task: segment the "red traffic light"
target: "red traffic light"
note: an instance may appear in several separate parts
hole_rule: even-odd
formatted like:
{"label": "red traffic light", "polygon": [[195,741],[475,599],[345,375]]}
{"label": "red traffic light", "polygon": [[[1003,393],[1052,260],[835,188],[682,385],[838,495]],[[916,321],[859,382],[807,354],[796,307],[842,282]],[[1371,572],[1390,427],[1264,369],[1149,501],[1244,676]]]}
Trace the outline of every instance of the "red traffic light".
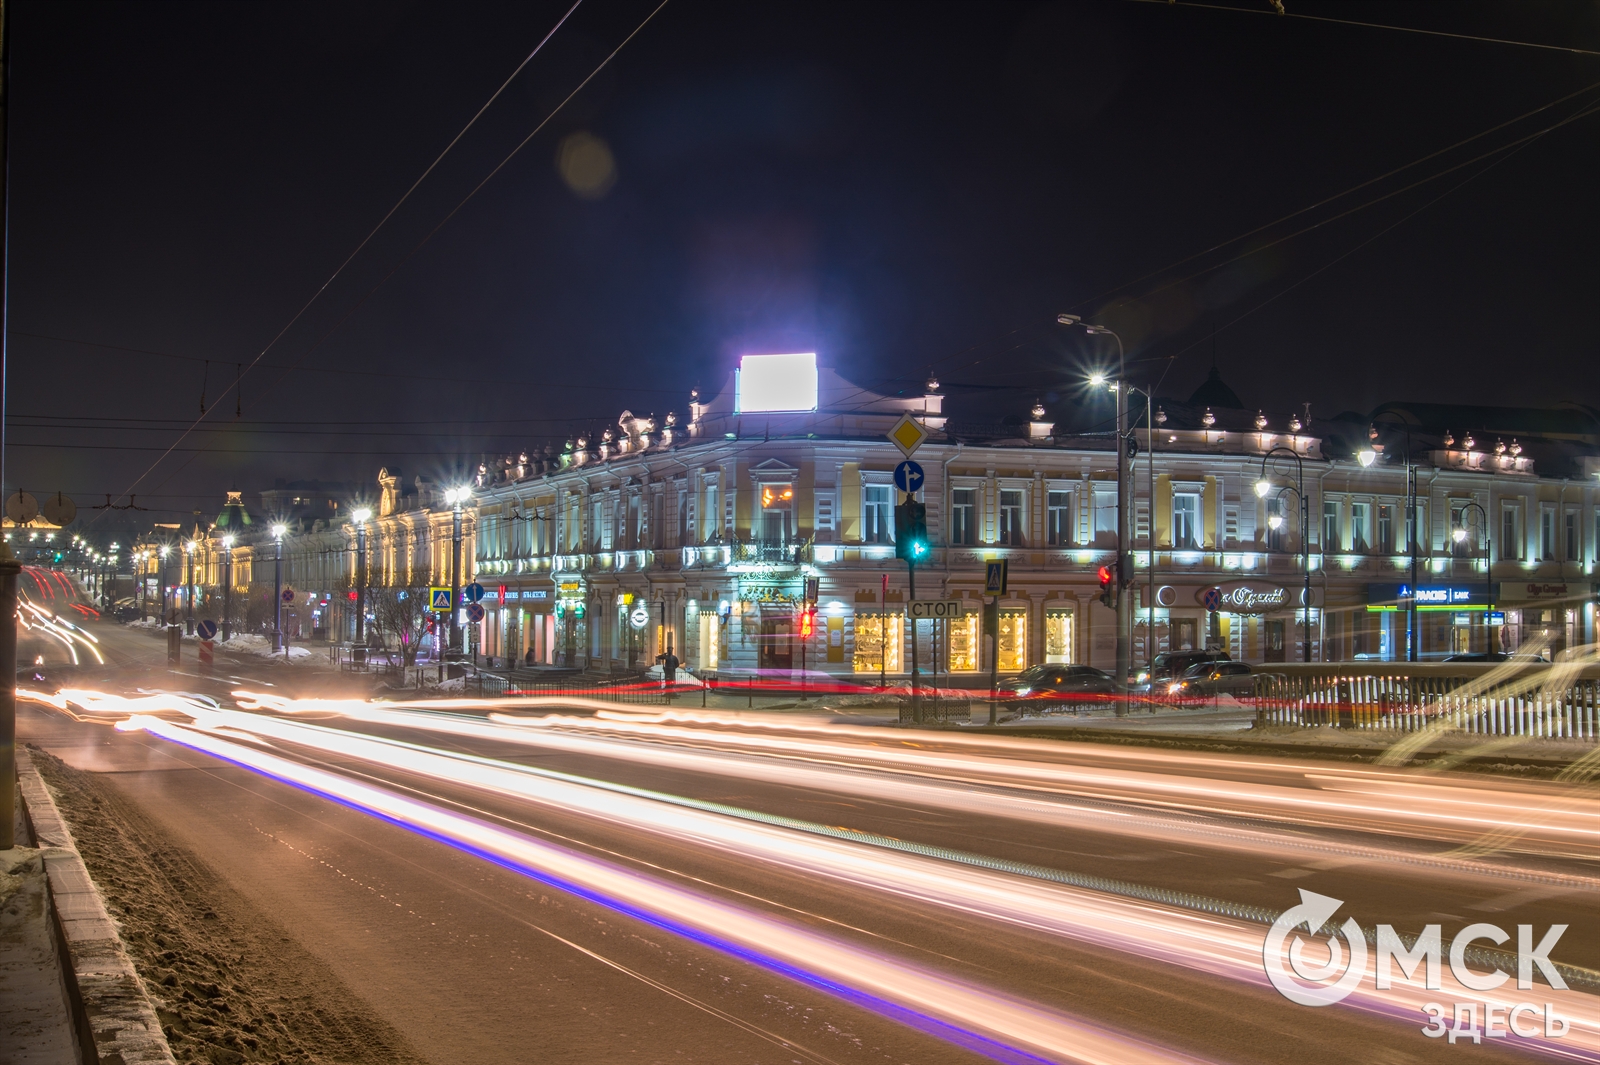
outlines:
{"label": "red traffic light", "polygon": [[1109,586],[1114,581],[1114,575],[1110,566],[1099,566],[1098,573],[1099,582],[1102,588]]}

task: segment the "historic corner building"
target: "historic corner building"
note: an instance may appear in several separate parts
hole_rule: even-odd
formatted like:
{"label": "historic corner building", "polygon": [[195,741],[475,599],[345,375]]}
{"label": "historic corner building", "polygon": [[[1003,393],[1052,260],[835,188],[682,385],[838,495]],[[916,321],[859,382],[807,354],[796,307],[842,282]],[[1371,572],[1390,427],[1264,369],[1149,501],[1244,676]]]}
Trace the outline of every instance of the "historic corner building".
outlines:
{"label": "historic corner building", "polygon": [[[1041,407],[996,425],[960,421],[932,380],[923,396],[883,396],[853,385],[809,355],[746,357],[717,396],[690,395],[686,421],[622,414],[615,427],[531,459],[526,453],[479,467],[475,575],[488,590],[483,650],[556,666],[641,670],[669,647],[696,670],[821,670],[836,674],[905,675],[911,663],[907,564],[894,558],[895,467],[904,458],[886,434],[907,414],[929,431],[916,453],[933,550],[916,572],[916,597],[960,599],[960,618],[916,625],[921,670],[956,677],[989,670],[980,635],[984,561],[1008,559],[1009,589],[999,603],[998,670],[1009,674],[1036,663],[1114,664],[1117,613],[1099,602],[1098,568],[1116,560],[1116,458],[1109,436],[1060,433]],[[1420,655],[1515,647],[1535,639],[1558,650],[1593,640],[1600,422],[1592,411],[1527,412],[1389,405],[1369,419],[1343,416],[1316,428],[1305,419],[1246,410],[1214,373],[1189,401],[1165,400],[1138,411],[1131,512],[1135,662],[1155,651],[1220,647],[1246,662],[1300,660],[1308,621],[1312,660],[1407,657],[1410,593],[1417,589]],[[820,580],[816,633],[802,642],[798,615],[806,577]],[[1524,424],[1519,443],[1490,434],[1544,417],[1561,425]],[[1555,478],[1535,471],[1537,459],[1561,468]],[[1432,421],[1461,418],[1453,432]]]}

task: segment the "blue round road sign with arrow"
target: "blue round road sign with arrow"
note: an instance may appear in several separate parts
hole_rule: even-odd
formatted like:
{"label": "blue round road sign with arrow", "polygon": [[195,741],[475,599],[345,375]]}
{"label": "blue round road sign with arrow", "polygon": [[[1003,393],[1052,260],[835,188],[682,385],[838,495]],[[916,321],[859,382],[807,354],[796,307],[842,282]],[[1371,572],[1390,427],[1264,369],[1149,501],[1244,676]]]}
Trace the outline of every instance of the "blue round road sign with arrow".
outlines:
{"label": "blue round road sign with arrow", "polygon": [[908,493],[914,493],[921,490],[924,482],[924,470],[917,462],[907,459],[895,466],[893,477],[893,482],[900,491]]}
{"label": "blue round road sign with arrow", "polygon": [[479,583],[474,582],[466,586],[463,590],[463,596],[468,603],[475,604],[479,602],[484,598],[486,591],[484,587]]}
{"label": "blue round road sign with arrow", "polygon": [[199,622],[196,627],[196,633],[200,639],[210,641],[216,636],[218,629],[217,622],[207,619]]}

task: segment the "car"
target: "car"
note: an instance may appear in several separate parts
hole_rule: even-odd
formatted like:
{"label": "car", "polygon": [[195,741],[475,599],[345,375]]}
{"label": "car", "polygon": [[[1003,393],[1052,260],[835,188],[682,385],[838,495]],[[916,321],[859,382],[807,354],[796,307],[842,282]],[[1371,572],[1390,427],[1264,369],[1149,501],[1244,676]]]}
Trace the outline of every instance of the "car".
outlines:
{"label": "car", "polygon": [[1184,650],[1175,652],[1163,652],[1156,655],[1148,673],[1141,671],[1140,683],[1148,689],[1160,691],[1163,683],[1175,680],[1195,665],[1216,661],[1229,661],[1231,657],[1224,651]]}
{"label": "car", "polygon": [[1239,698],[1254,694],[1255,675],[1248,663],[1228,661],[1210,661],[1198,663],[1186,670],[1182,676],[1169,682],[1167,686],[1167,696],[1179,700],[1213,698],[1224,693]]}
{"label": "car", "polygon": [[1113,704],[1124,691],[1110,673],[1084,665],[1052,664],[1031,667],[1021,673],[1000,692],[1000,702],[1009,709],[1021,713],[1049,713],[1104,708]]}
{"label": "car", "polygon": [[1549,663],[1550,659],[1541,655],[1511,652],[1488,653],[1484,652],[1456,653],[1443,659],[1444,662],[1451,663],[1465,662],[1470,663],[1491,663],[1508,662]]}

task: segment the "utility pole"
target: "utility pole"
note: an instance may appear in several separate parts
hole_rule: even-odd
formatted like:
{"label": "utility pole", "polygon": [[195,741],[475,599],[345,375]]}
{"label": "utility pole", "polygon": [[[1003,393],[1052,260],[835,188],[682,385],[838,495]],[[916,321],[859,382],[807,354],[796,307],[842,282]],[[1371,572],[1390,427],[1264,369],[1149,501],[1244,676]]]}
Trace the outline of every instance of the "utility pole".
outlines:
{"label": "utility pole", "polygon": [[365,662],[365,643],[364,624],[367,568],[366,561],[366,523],[370,515],[370,510],[360,507],[351,514],[356,524],[357,544],[356,578],[357,586],[357,602],[354,635],[353,657],[359,662]]}
{"label": "utility pole", "polygon": [[185,596],[185,619],[186,635],[193,636],[195,632],[194,603],[194,554],[196,546],[194,539],[185,542],[186,575]]}
{"label": "utility pole", "polygon": [[222,625],[222,642],[227,643],[231,638],[231,617],[232,565],[232,547],[234,536],[226,533],[223,537],[224,553],[224,605]]}
{"label": "utility pole", "polygon": [[274,524],[271,530],[274,536],[275,550],[274,583],[274,615],[273,652],[276,653],[283,649],[283,641],[281,619],[282,594],[281,575],[282,551],[282,540],[286,527],[282,524]]}
{"label": "utility pole", "polygon": [[[15,752],[15,688],[17,649],[17,589],[21,567],[4,540],[0,538],[0,850],[13,848],[17,775]],[[4,461],[5,406],[8,399],[8,282],[9,250],[7,170],[10,24],[11,3],[0,0],[0,496],[4,495],[5,474]]]}

